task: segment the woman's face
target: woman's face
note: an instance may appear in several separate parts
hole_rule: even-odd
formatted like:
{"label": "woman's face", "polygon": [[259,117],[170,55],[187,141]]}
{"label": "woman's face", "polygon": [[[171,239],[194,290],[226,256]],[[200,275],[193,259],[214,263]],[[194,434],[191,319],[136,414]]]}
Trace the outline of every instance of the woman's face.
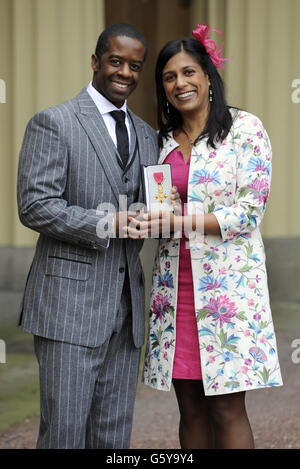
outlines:
{"label": "woman's face", "polygon": [[172,106],[182,113],[193,112],[203,112],[207,111],[209,104],[209,89],[210,83],[208,75],[205,74],[200,66],[193,57],[184,51],[181,51],[173,56],[167,63],[164,68],[162,74],[162,79],[167,99]]}

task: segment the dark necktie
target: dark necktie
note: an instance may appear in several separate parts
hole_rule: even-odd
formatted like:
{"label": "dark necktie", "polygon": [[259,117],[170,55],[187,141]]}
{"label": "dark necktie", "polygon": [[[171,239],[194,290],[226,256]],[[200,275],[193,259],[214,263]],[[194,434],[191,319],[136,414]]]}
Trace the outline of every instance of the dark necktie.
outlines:
{"label": "dark necktie", "polygon": [[127,129],[125,123],[125,118],[126,116],[124,111],[112,111],[110,113],[116,122],[116,130],[117,144],[117,148],[122,160],[125,169],[128,160],[129,154],[129,142]]}

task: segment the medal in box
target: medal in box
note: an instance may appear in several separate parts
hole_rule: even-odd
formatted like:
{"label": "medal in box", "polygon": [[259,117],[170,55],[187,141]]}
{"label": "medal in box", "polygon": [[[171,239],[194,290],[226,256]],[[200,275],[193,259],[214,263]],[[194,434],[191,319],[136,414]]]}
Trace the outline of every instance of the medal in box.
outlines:
{"label": "medal in box", "polygon": [[172,188],[172,183],[171,166],[168,164],[159,165],[141,166],[143,188],[144,192],[144,198],[148,211],[156,212],[163,211],[173,211],[173,207],[170,199]]}

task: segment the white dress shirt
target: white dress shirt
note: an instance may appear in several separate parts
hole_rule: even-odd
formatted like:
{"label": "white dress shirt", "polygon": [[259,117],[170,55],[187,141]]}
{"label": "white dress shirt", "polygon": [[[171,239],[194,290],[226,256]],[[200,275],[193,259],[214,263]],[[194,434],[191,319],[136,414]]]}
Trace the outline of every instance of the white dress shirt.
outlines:
{"label": "white dress shirt", "polygon": [[108,131],[116,147],[117,147],[116,128],[116,122],[114,118],[110,114],[111,111],[120,111],[120,110],[124,111],[126,116],[125,119],[125,124],[128,132],[129,144],[130,149],[130,126],[127,109],[127,102],[125,101],[122,107],[118,108],[100,93],[93,87],[92,82],[90,82],[87,88],[87,91],[93,100],[98,109],[102,116]]}

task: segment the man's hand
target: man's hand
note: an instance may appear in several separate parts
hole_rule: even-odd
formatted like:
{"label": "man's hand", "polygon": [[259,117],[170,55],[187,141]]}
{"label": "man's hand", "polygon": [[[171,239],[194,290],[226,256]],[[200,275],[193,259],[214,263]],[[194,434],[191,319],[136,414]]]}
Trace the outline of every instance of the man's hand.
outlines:
{"label": "man's hand", "polygon": [[[157,237],[169,238],[174,235],[174,231],[181,233],[182,223],[182,215],[174,215],[174,213],[169,211],[162,211],[160,212],[149,212],[143,215],[139,215],[137,218],[129,217],[130,222],[128,226],[123,228],[125,231],[127,228],[128,237],[134,239],[159,238]],[[179,238],[182,234],[178,234]]]}
{"label": "man's hand", "polygon": [[128,238],[127,227],[130,223],[130,221],[136,217],[141,215],[145,213],[143,212],[125,211],[121,211],[116,213],[115,217],[116,229],[116,237],[119,238]]}
{"label": "man's hand", "polygon": [[[120,215],[117,224],[118,230],[122,236],[118,237],[127,237],[133,239],[139,239],[152,238],[165,237],[167,238],[173,236],[173,232],[178,229],[181,229],[181,222],[182,204],[178,190],[176,186],[173,186],[170,198],[173,207],[174,213],[169,211],[151,212],[145,213],[144,211],[136,212],[119,212]],[[127,220],[126,219],[126,214],[128,215]]]}

